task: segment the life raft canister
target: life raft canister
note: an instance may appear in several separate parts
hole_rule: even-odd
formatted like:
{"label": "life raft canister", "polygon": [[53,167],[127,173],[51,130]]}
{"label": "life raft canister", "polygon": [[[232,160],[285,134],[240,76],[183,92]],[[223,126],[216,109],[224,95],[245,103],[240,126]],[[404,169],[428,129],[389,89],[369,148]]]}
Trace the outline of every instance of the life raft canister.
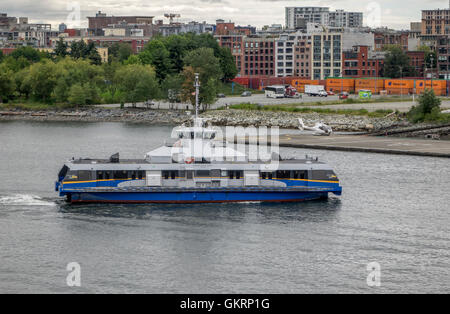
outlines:
{"label": "life raft canister", "polygon": [[190,158],[186,158],[185,163],[187,164],[191,164],[196,160],[192,157],[188,157]]}

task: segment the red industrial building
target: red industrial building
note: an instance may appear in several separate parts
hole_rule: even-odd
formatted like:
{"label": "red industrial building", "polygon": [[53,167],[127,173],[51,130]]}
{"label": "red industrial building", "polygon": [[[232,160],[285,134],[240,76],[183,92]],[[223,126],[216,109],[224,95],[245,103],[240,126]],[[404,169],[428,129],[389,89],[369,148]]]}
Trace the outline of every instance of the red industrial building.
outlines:
{"label": "red industrial building", "polygon": [[379,53],[371,51],[369,46],[354,46],[352,50],[343,52],[343,76],[346,77],[358,78],[367,77],[380,77],[383,75],[384,53]]}
{"label": "red industrial building", "polygon": [[425,52],[421,51],[408,51],[407,54],[409,56],[410,60],[410,64],[415,70],[418,77],[424,77],[425,59]]}

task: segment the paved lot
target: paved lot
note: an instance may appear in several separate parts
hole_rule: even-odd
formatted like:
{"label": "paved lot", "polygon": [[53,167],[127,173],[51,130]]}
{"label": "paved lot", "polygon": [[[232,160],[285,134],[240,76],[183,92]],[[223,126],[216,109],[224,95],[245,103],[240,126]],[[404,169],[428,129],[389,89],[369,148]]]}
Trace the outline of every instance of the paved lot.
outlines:
{"label": "paved lot", "polygon": [[381,137],[354,135],[315,136],[307,134],[285,134],[280,136],[280,146],[289,147],[319,149],[378,153],[413,155],[439,157],[445,157],[450,158],[450,141],[441,141],[420,139]]}
{"label": "paved lot", "polygon": [[[221,98],[215,104],[211,106],[211,109],[216,109],[223,106],[244,103],[248,103],[266,105],[297,104],[302,105],[302,103],[310,107],[312,106],[304,103],[320,102],[325,103],[329,101],[334,101],[338,100],[338,96],[320,97],[311,97],[304,95],[302,99],[293,99],[289,98],[277,99],[271,99],[267,98],[262,94],[256,94],[249,97],[239,97],[241,96]],[[416,103],[411,101],[409,102],[370,103],[360,104],[321,105],[320,108],[326,109],[365,109],[369,111],[374,111],[380,109],[385,109],[398,110],[402,112],[408,111]],[[155,102],[155,106],[150,107],[154,109],[169,109],[171,108],[181,110],[192,109],[192,106],[188,106],[185,104],[170,104],[163,102]],[[442,102],[442,109],[450,109],[450,101],[446,100]],[[99,105],[99,107],[103,107],[116,108],[120,106],[119,104],[111,104],[109,105]],[[138,104],[137,107],[144,107],[144,104]],[[131,107],[131,104],[127,104],[126,107]]]}

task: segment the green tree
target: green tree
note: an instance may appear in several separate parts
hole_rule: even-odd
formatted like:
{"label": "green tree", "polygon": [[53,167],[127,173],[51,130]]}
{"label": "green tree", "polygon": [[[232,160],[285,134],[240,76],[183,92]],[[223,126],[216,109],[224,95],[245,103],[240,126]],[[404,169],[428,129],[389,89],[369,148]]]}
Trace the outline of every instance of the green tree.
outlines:
{"label": "green tree", "polygon": [[183,77],[181,75],[177,74],[172,74],[174,75],[168,75],[162,83],[161,85],[164,98],[168,100],[170,103],[174,103],[179,101],[182,88],[183,81]]}
{"label": "green tree", "polygon": [[71,43],[70,50],[70,56],[75,59],[85,58],[87,55],[87,46],[84,40],[79,40],[81,41],[75,41]]}
{"label": "green tree", "polygon": [[129,102],[134,105],[138,102],[142,102],[151,99],[159,98],[159,89],[153,68],[147,65],[132,64],[121,67],[115,74],[115,83],[123,98],[122,102]]}
{"label": "green tree", "polygon": [[114,59],[115,59],[120,62],[124,62],[125,61],[132,55],[133,55],[133,51],[131,45],[127,43],[119,42],[121,43],[115,43],[108,48],[109,62],[110,62]]}
{"label": "green tree", "polygon": [[11,57],[12,57],[17,60],[18,59],[22,57],[29,61],[29,62],[34,63],[38,62],[41,60],[41,56],[39,52],[35,49],[31,47],[27,46],[25,47],[21,47],[17,49],[16,49],[11,53]]}
{"label": "green tree", "polygon": [[428,120],[434,120],[430,119],[430,115],[436,116],[440,114],[440,109],[441,101],[435,94],[433,90],[426,89],[418,99],[419,106],[413,106],[408,113],[408,117],[413,123],[422,122]]}
{"label": "green tree", "polygon": [[217,57],[219,58],[220,62],[221,69],[223,73],[223,77],[222,80],[226,81],[234,79],[238,73],[234,58],[229,48],[221,47],[220,48]]}
{"label": "green tree", "polygon": [[156,39],[149,42],[146,46],[144,50],[139,56],[139,58],[142,64],[148,64],[152,65],[155,69],[158,82],[162,82],[165,78],[171,72],[172,68],[169,52],[161,40]]}
{"label": "green tree", "polygon": [[2,65],[0,65],[0,103],[3,103],[5,99],[8,99],[13,93],[15,89],[15,86],[12,73],[6,66]]}
{"label": "green tree", "polygon": [[2,50],[0,50],[0,63],[3,61],[4,55]]}
{"label": "green tree", "polygon": [[28,84],[31,88],[31,93],[34,99],[38,101],[47,102],[51,101],[51,96],[56,85],[57,81],[56,71],[57,69],[56,65],[50,61],[33,64],[30,68],[29,74],[26,78],[25,84]]}
{"label": "green tree", "polygon": [[163,39],[166,47],[169,52],[170,59],[175,73],[179,73],[183,71],[184,63],[184,58],[187,51],[188,42],[184,35],[171,35]]}
{"label": "green tree", "polygon": [[56,46],[54,52],[56,56],[63,57],[63,58],[68,54],[67,49],[68,51],[68,47],[67,43],[65,43],[63,38],[61,37],[56,44]]}
{"label": "green tree", "polygon": [[87,96],[84,87],[80,84],[75,84],[70,88],[68,100],[70,104],[78,106],[81,105],[81,106],[86,105],[87,100]]}
{"label": "green tree", "polygon": [[[186,80],[191,81],[192,79],[192,71],[199,73],[199,77],[201,86],[200,88],[199,103],[202,104],[204,110],[215,101],[216,93],[220,80],[223,76],[220,64],[220,60],[214,56],[214,52],[212,48],[199,48],[188,53],[185,58],[185,63],[189,68],[185,69],[184,76]],[[189,88],[185,83],[183,88]]]}
{"label": "green tree", "polygon": [[403,51],[401,47],[397,46],[391,46],[387,48],[387,52],[384,63],[384,76],[392,78],[409,77],[415,76],[417,75],[414,68],[410,64],[410,59],[408,55]]}

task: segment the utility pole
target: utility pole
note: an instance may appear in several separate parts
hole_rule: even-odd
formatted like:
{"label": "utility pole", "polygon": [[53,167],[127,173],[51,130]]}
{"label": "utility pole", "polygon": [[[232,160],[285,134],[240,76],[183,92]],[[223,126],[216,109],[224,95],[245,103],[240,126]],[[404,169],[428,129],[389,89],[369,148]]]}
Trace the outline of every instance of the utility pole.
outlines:
{"label": "utility pole", "polygon": [[403,68],[404,67],[400,66],[399,65],[401,77],[401,99],[403,102]]}
{"label": "utility pole", "polygon": [[196,119],[198,118],[198,114],[199,98],[199,87],[200,89],[199,74],[197,73],[195,73],[195,85],[194,83],[195,91],[195,115]]}
{"label": "utility pole", "polygon": [[434,59],[433,55],[430,56],[431,66],[431,70],[432,68],[431,75],[431,90],[433,90],[433,77],[434,63]]}

